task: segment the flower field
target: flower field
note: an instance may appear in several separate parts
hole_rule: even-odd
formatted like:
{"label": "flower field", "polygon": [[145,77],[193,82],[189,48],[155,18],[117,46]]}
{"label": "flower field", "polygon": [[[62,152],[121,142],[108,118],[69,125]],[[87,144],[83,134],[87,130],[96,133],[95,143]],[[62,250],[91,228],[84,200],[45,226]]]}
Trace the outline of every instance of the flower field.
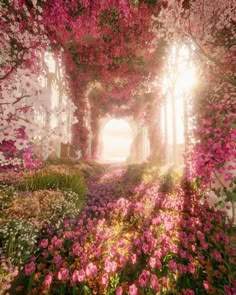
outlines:
{"label": "flower field", "polygon": [[88,194],[86,203],[82,209],[70,217],[66,216],[59,224],[44,223],[37,234],[37,246],[33,254],[24,265],[22,272],[27,285],[16,285],[14,290],[8,284],[11,294],[129,294],[182,294],[186,295],[203,294],[235,294],[235,254],[230,247],[229,239],[231,229],[224,212],[209,207],[197,190],[183,182],[172,177],[156,177],[150,181],[130,177],[125,169],[118,168],[102,173],[98,173],[87,179]]}

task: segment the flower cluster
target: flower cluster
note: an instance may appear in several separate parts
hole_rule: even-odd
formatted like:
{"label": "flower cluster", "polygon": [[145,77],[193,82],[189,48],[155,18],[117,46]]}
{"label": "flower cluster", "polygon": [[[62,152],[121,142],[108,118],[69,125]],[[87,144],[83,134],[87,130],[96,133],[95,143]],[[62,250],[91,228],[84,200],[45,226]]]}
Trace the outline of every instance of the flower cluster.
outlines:
{"label": "flower cluster", "polygon": [[159,292],[166,294],[170,292],[185,294],[220,294],[224,288],[228,289],[233,288],[233,270],[230,266],[236,263],[231,257],[232,251],[229,244],[227,219],[223,211],[216,211],[206,204],[201,204],[194,193],[183,191],[180,187],[168,195],[160,191],[158,185],[151,185],[140,184],[139,188],[133,188],[128,195],[121,188],[124,171],[117,170],[90,181],[89,186],[89,198],[86,206],[81,212],[79,217],[72,219],[65,219],[62,226],[57,230],[50,227],[44,235],[39,244],[39,257],[32,259],[25,267],[25,274],[32,276],[33,282],[30,294],[38,294],[63,292],[69,294],[80,291],[83,295],[89,290],[98,294],[155,294]]}

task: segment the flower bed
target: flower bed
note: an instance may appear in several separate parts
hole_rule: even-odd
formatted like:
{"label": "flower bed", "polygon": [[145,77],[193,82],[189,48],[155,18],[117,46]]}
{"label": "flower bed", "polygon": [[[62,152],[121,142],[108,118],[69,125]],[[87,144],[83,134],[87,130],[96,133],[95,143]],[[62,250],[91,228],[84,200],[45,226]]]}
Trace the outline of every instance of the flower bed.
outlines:
{"label": "flower bed", "polygon": [[116,170],[90,182],[89,187],[89,198],[85,207],[78,218],[64,220],[62,226],[58,229],[48,226],[45,230],[39,245],[38,252],[25,267],[26,276],[30,276],[28,294],[132,294],[182,294],[186,295],[201,294],[235,294],[235,274],[232,269],[236,262],[232,257],[233,250],[229,246],[229,227],[225,213],[209,207],[207,203],[200,203],[198,195],[189,190],[184,191],[178,184],[174,190],[168,194],[161,192],[158,185],[140,184],[133,187],[128,195],[126,189],[122,190],[124,171]]}
{"label": "flower bed", "polygon": [[18,274],[22,267],[35,252],[37,248],[36,245],[42,234],[42,230],[46,224],[50,224],[55,228],[59,228],[65,218],[71,218],[77,216],[84,205],[87,193],[83,176],[79,169],[70,170],[59,166],[55,167],[49,167],[33,173],[20,173],[18,180],[16,173],[12,180],[12,172],[1,177],[0,186],[0,294],[4,294],[5,290],[11,288],[11,282]]}

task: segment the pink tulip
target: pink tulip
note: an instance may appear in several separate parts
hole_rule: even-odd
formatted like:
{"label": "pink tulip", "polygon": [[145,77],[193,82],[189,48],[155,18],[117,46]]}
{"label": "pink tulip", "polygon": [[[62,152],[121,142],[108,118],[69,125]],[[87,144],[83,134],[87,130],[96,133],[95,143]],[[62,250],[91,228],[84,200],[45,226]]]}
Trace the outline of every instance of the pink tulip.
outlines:
{"label": "pink tulip", "polygon": [[59,272],[58,273],[58,280],[63,281],[67,281],[69,278],[69,270],[65,268],[60,268]]}
{"label": "pink tulip", "polygon": [[46,247],[47,249],[48,243],[48,239],[42,239],[40,243],[40,247],[45,249]]}
{"label": "pink tulip", "polygon": [[138,294],[138,290],[135,284],[131,284],[133,285],[129,286],[129,295],[137,295]]}
{"label": "pink tulip", "polygon": [[31,275],[35,270],[35,264],[32,260],[30,263],[25,266],[25,274],[27,275]]}
{"label": "pink tulip", "polygon": [[46,276],[43,283],[46,288],[50,288],[51,285],[53,280],[53,275],[54,274],[50,273],[47,275]]}
{"label": "pink tulip", "polygon": [[90,276],[92,277],[97,275],[97,266],[95,264],[91,263],[89,263],[86,268],[86,274],[89,278]]}
{"label": "pink tulip", "polygon": [[120,286],[116,288],[116,295],[123,295],[123,290],[121,286]]}

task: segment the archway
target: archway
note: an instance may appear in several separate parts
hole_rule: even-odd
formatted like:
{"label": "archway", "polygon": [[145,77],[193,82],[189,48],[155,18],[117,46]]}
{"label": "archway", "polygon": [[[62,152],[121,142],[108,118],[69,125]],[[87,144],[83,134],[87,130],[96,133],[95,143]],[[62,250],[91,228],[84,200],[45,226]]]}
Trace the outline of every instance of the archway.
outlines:
{"label": "archway", "polygon": [[126,120],[122,119],[110,119],[101,130],[100,139],[101,148],[100,161],[105,162],[122,162],[126,161],[130,153],[130,147],[133,140],[134,135],[130,125]]}

